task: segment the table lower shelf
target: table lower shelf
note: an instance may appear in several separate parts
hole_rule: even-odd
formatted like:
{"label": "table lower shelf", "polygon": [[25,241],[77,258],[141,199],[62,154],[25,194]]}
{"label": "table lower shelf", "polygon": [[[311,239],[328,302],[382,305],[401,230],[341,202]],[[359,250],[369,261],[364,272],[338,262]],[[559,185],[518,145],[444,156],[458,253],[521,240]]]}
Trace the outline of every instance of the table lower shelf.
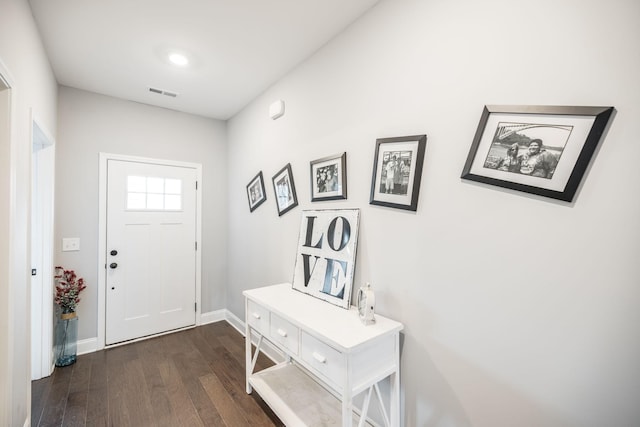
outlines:
{"label": "table lower shelf", "polygon": [[[342,414],[341,401],[329,392],[293,363],[283,363],[250,375],[249,380],[250,384],[286,426],[307,426],[312,427],[341,426]],[[354,412],[353,421],[357,426],[358,418]]]}

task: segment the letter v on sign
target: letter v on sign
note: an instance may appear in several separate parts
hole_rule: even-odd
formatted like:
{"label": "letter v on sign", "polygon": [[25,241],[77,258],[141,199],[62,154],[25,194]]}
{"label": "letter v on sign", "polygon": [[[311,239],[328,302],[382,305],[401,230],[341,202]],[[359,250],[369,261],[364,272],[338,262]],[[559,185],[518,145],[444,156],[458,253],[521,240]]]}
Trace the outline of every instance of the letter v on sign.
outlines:
{"label": "letter v on sign", "polygon": [[321,257],[317,256],[314,256],[315,260],[313,266],[310,270],[309,260],[311,256],[312,255],[306,254],[301,254],[303,258],[303,262],[304,282],[304,286],[306,287],[308,286],[311,275],[312,275],[318,260]]}

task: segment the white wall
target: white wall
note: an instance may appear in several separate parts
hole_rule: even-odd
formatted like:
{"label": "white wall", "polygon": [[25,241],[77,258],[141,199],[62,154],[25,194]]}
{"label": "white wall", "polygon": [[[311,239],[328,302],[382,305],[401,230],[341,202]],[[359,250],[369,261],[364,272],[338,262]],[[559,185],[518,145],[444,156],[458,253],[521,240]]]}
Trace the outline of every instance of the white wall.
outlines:
{"label": "white wall", "polygon": [[[219,121],[126,101],[66,87],[60,87],[59,94],[58,144],[56,148],[55,257],[57,264],[76,271],[89,285],[82,295],[78,310],[80,340],[97,337],[97,333],[98,239],[98,172],[100,152],[197,163],[202,164],[202,201],[203,205],[202,238],[202,313],[224,308],[226,299],[226,225],[227,221],[226,198],[227,185],[226,124]],[[61,252],[61,242],[64,237],[80,237],[80,252]]]}
{"label": "white wall", "polygon": [[3,157],[2,164],[11,166],[0,169],[0,182],[4,190],[0,192],[0,205],[4,207],[0,227],[1,254],[0,265],[3,271],[0,277],[0,329],[0,347],[2,366],[0,370],[0,425],[23,426],[28,420],[30,404],[30,344],[29,340],[30,324],[30,238],[29,234],[31,159],[31,110],[44,126],[55,135],[56,107],[56,84],[45,54],[28,5],[25,0],[0,0],[0,65],[10,76],[12,105],[11,132],[10,142],[0,138],[0,152]]}
{"label": "white wall", "polygon": [[[640,178],[634,163],[640,156],[640,58],[638,54],[640,3],[635,0],[586,0],[515,2],[506,0],[468,1],[386,0],[248,106],[229,122],[229,309],[240,318],[245,314],[241,290],[291,280],[301,208],[361,208],[361,223],[355,287],[369,280],[377,293],[378,312],[405,323],[402,360],[404,419],[406,426],[631,426],[639,421],[640,361],[640,263],[636,260],[640,250]],[[617,113],[572,204],[460,180],[460,175],[484,104],[615,106]],[[419,205],[416,213],[372,206],[368,203],[375,139],[423,133],[428,136]],[[309,161],[347,150],[349,192],[347,201],[309,203]],[[289,161],[292,165],[300,206],[281,217],[277,215],[270,178]],[[268,189],[268,201],[250,214],[244,186],[262,169]],[[277,99],[286,101],[286,115],[274,122],[268,118],[268,105]]]}

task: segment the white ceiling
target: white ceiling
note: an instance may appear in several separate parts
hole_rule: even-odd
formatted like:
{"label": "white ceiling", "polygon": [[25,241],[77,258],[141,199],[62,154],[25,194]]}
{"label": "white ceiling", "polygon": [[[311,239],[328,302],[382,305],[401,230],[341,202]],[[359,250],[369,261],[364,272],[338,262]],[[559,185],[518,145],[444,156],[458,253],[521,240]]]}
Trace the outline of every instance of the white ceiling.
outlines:
{"label": "white ceiling", "polygon": [[[223,120],[230,118],[271,85],[352,23],[380,0],[29,0],[38,27],[57,80],[60,84],[111,96]],[[167,53],[172,50],[183,52],[190,58],[190,66],[180,68],[167,61]],[[176,98],[150,92],[150,87],[178,94]]]}

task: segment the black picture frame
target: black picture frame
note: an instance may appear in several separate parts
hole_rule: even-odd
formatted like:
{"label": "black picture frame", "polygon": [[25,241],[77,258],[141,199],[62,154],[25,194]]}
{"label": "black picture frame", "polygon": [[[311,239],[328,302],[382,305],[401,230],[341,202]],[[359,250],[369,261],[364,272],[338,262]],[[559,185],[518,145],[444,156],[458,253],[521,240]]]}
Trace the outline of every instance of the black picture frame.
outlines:
{"label": "black picture frame", "polygon": [[276,200],[276,205],[279,216],[281,216],[298,205],[298,203],[292,171],[290,163],[288,163],[277,173],[272,178],[273,187]]}
{"label": "black picture frame", "polygon": [[260,171],[246,186],[250,212],[252,212],[263,203],[266,201],[266,194],[263,177],[262,171]]}
{"label": "black picture frame", "polygon": [[413,211],[417,210],[418,199],[426,146],[426,135],[417,135],[377,139],[376,144],[369,204]]}
{"label": "black picture frame", "polygon": [[609,123],[615,107],[587,106],[539,106],[485,105],[461,177],[465,179],[569,202],[572,202],[598,144]]}
{"label": "black picture frame", "polygon": [[311,202],[331,200],[347,199],[347,182],[346,159],[346,152],[315,160],[310,162]]}

